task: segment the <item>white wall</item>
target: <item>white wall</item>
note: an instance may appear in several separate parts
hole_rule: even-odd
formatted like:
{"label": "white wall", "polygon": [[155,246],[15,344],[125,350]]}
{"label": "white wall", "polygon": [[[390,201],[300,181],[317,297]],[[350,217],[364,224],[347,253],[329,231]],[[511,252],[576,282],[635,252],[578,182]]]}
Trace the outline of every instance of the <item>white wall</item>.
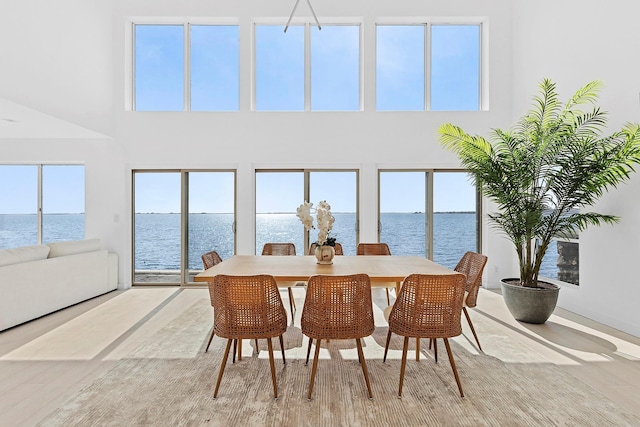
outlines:
{"label": "white wall", "polygon": [[[598,105],[609,112],[609,124],[611,131],[617,130],[626,122],[640,122],[640,75],[638,71],[640,64],[640,39],[637,34],[637,18],[640,12],[640,3],[633,0],[606,2],[591,0],[545,0],[533,2],[514,2],[513,94],[514,120],[529,106],[528,102],[537,90],[537,83],[546,76],[556,82],[563,100],[588,81],[601,80],[605,83]],[[630,183],[610,192],[594,209],[599,212],[621,216],[621,222],[614,226],[605,226],[588,230],[580,235],[580,287],[565,285],[561,290],[559,305],[572,311],[640,336],[640,311],[636,309],[640,297],[640,287],[634,273],[640,246],[640,205],[637,201],[640,188],[640,176],[635,175]]]}

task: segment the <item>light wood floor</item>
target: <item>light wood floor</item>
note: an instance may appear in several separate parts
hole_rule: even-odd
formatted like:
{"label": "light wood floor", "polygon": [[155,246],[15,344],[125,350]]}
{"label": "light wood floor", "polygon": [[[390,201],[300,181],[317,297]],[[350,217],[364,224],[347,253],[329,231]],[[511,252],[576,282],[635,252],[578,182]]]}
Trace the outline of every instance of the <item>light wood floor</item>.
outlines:
{"label": "light wood floor", "polygon": [[[209,297],[206,288],[137,288],[125,291],[116,291],[0,333],[0,426],[31,426],[36,424],[65,401],[138,346],[199,299]],[[514,321],[508,312],[498,292],[482,289],[479,298],[479,306],[470,312],[482,343],[483,326],[493,322],[499,326],[507,338],[522,343],[520,351],[507,354],[500,348],[484,349],[486,353],[499,352],[502,360],[522,363],[543,361],[555,364],[615,402],[640,416],[640,339],[565,311],[559,308],[545,325],[527,325]],[[384,291],[376,288],[374,297],[377,304],[386,304]],[[299,317],[304,290],[295,289]],[[463,318],[464,339],[471,343],[473,339]]]}

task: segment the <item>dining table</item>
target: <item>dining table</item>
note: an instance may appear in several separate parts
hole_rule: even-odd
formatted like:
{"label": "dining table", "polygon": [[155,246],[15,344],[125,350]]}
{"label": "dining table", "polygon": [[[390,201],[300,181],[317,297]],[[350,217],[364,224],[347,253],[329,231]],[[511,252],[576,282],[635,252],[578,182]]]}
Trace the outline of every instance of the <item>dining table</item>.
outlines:
{"label": "dining table", "polygon": [[318,264],[315,256],[272,256],[250,255],[235,255],[195,276],[195,282],[210,282],[217,274],[234,275],[250,275],[267,274],[273,276],[277,282],[289,282],[293,281],[306,282],[312,275],[344,275],[366,273],[370,278],[372,287],[395,281],[398,292],[402,282],[409,274],[453,274],[453,270],[420,256],[369,256],[365,255],[349,256],[336,256],[331,264]]}

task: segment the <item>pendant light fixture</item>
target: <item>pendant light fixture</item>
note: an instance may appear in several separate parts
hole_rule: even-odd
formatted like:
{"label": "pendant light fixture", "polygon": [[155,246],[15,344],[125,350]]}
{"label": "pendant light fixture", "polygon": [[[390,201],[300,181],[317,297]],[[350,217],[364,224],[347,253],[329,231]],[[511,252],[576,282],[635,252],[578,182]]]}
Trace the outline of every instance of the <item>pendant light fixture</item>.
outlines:
{"label": "pendant light fixture", "polygon": [[[300,1],[301,0],[296,0],[296,1],[293,8],[284,30],[285,34],[287,30],[295,12]],[[315,20],[317,26],[320,31],[321,27],[317,17],[313,8],[310,2],[310,0],[306,0],[307,3],[312,13]]]}

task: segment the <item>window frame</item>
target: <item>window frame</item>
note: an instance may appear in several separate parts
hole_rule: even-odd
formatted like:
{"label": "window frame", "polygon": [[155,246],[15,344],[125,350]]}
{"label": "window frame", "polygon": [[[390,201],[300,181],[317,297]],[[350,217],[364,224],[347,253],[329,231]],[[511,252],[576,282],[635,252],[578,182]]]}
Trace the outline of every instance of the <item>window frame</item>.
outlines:
{"label": "window frame", "polygon": [[[433,228],[434,224],[434,175],[437,173],[467,173],[467,170],[457,169],[414,168],[409,169],[395,168],[379,168],[377,171],[377,198],[378,202],[377,213],[377,233],[378,241],[380,241],[381,228],[381,177],[382,173],[390,172],[394,173],[413,172],[425,173],[425,248],[426,250],[425,257],[432,260],[434,256],[434,232]],[[476,251],[481,253],[482,247],[482,195],[480,190],[476,188],[475,196],[476,238]]]}
{"label": "window frame", "polygon": [[[374,33],[375,46],[373,50],[375,57],[374,62],[375,66],[374,73],[375,98],[373,104],[376,112],[383,112],[428,111],[442,112],[442,110],[431,110],[431,72],[432,58],[431,45],[432,41],[431,30],[432,26],[470,26],[475,25],[479,26],[478,67],[478,108],[474,110],[447,110],[451,111],[468,111],[477,112],[489,110],[489,91],[488,68],[489,60],[488,56],[489,30],[488,17],[457,17],[453,18],[445,17],[400,17],[396,18],[376,18]],[[424,110],[377,110],[377,86],[378,26],[424,26]]]}
{"label": "window frame", "polygon": [[[156,286],[160,285],[177,286],[191,286],[199,283],[189,281],[189,213],[189,173],[209,172],[214,173],[233,173],[233,193],[234,197],[233,204],[233,222],[232,229],[234,237],[233,248],[233,254],[237,254],[237,239],[238,173],[237,169],[231,168],[207,169],[181,168],[131,168],[131,232],[130,236],[131,260],[131,280],[132,286]],[[179,282],[142,282],[136,281],[136,273],[135,264],[136,260],[135,251],[136,244],[135,237],[136,229],[135,222],[136,208],[136,190],[136,175],[145,173],[176,173],[180,175],[180,257]]]}
{"label": "window frame", "polygon": [[355,110],[313,110],[311,99],[312,94],[311,79],[311,27],[318,27],[312,18],[293,18],[288,26],[304,26],[304,109],[300,110],[257,110],[257,47],[256,30],[257,26],[280,26],[284,28],[287,19],[281,18],[257,18],[252,20],[251,31],[251,96],[250,111],[262,113],[287,112],[305,112],[326,113],[338,112],[347,113],[364,111],[364,24],[364,19],[351,17],[323,19],[321,25],[325,27],[334,26],[357,26],[359,33],[359,52],[358,59],[359,63],[358,102],[359,108]]}
{"label": "window frame", "polygon": [[83,169],[83,210],[82,214],[84,215],[83,234],[83,239],[86,235],[86,165],[82,162],[51,162],[49,163],[0,163],[0,166],[19,166],[36,167],[36,196],[37,200],[35,213],[37,218],[36,227],[37,241],[33,244],[40,245],[45,244],[44,239],[44,220],[43,215],[45,215],[43,200],[44,200],[44,176],[43,169],[48,166],[81,166]]}
{"label": "window frame", "polygon": [[149,111],[137,111],[136,106],[136,77],[135,25],[174,25],[183,27],[183,110],[172,112],[191,112],[191,33],[190,29],[191,25],[198,26],[238,26],[238,110],[196,110],[196,112],[209,112],[232,113],[240,111],[241,99],[241,68],[242,63],[241,46],[241,31],[239,18],[233,18],[217,17],[213,19],[193,17],[185,19],[174,17],[131,17],[126,21],[125,34],[126,39],[125,48],[125,72],[124,89],[125,111],[144,113],[169,112],[165,110]]}

